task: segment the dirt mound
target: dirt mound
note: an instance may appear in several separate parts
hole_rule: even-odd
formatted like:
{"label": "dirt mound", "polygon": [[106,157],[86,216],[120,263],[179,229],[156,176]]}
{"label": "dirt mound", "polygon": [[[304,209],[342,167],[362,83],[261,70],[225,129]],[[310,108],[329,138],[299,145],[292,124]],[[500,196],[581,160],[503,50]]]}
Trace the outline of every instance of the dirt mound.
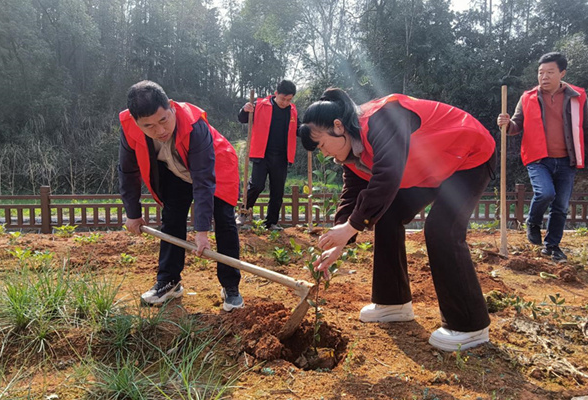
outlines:
{"label": "dirt mound", "polygon": [[[234,344],[240,353],[246,353],[256,361],[269,361],[281,359],[296,364],[297,359],[312,346],[314,327],[313,322],[308,319],[312,317],[312,307],[309,311],[307,318],[290,338],[280,341],[277,336],[280,330],[287,322],[291,314],[282,304],[260,299],[252,299],[244,308],[234,310],[229,314],[223,315],[222,320],[223,324],[233,336]],[[347,340],[343,338],[340,330],[324,322],[320,327],[319,332],[320,339],[317,343],[317,347],[333,349],[336,362],[340,361],[346,349]]]}

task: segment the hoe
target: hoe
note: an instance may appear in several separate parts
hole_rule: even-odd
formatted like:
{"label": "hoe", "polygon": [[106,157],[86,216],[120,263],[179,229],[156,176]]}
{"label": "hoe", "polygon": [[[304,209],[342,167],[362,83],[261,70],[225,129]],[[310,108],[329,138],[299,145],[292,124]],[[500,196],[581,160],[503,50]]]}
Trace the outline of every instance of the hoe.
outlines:
{"label": "hoe", "polygon": [[[278,334],[277,337],[281,340],[289,338],[301,324],[310,306],[308,301],[316,293],[317,287],[315,285],[303,280],[299,280],[255,265],[232,258],[208,249],[205,249],[203,253],[204,257],[223,263],[232,267],[264,278],[276,283],[278,283],[293,289],[300,298],[300,302],[294,309],[290,317]],[[165,241],[186,249],[196,251],[196,245],[147,226],[141,226],[142,232],[152,235]]]}

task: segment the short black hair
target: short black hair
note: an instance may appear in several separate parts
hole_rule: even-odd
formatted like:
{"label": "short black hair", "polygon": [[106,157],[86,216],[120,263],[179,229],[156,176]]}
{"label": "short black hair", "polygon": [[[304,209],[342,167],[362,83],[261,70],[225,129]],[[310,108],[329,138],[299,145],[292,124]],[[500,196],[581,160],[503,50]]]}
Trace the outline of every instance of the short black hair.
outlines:
{"label": "short black hair", "polygon": [[296,93],[296,86],[292,81],[288,80],[282,80],[278,85],[276,90],[278,94],[289,95],[295,95]]}
{"label": "short black hair", "polygon": [[154,82],[147,80],[143,80],[133,85],[129,90],[127,96],[127,107],[130,113],[135,120],[144,117],[148,117],[156,113],[160,106],[166,110],[170,108],[169,99],[161,86]]}
{"label": "short black hair", "polygon": [[546,63],[555,62],[557,63],[559,71],[561,72],[567,69],[567,60],[565,56],[561,53],[559,52],[550,52],[541,56],[538,62],[539,65]]}

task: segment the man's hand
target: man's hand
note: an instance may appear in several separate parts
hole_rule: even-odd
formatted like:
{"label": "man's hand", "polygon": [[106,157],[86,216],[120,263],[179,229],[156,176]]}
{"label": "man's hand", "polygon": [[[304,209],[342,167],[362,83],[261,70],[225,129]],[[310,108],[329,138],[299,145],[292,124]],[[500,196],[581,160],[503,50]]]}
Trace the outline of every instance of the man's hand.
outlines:
{"label": "man's hand", "polygon": [[141,218],[143,217],[135,219],[127,218],[125,225],[126,228],[129,232],[140,235],[142,233],[140,229],[142,225],[146,225],[145,219]]}
{"label": "man's hand", "polygon": [[244,105],[243,110],[246,112],[253,112],[255,108],[253,104],[249,102]]}
{"label": "man's hand", "polygon": [[211,247],[208,238],[208,232],[204,231],[200,232],[196,232],[195,242],[197,249],[195,253],[198,257],[202,256],[203,251],[206,249],[210,249]]}
{"label": "man's hand", "polygon": [[508,114],[500,114],[497,119],[497,124],[500,128],[501,127],[504,125],[508,126],[508,125],[510,122],[510,115]]}
{"label": "man's hand", "polygon": [[345,224],[337,225],[332,228],[326,233],[319,238],[318,244],[321,249],[326,250],[336,247],[341,246],[345,246],[348,242],[350,238],[358,232],[358,231],[349,224],[349,220]]}

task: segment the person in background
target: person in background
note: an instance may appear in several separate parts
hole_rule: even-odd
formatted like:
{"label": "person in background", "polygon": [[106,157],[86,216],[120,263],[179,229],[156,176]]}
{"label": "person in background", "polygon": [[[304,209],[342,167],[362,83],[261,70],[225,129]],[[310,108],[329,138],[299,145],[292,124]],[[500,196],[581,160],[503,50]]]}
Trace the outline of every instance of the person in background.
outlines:
{"label": "person in background", "polygon": [[[156,82],[142,81],[130,87],[127,98],[128,109],[121,112],[119,116],[122,127],[119,151],[119,167],[120,193],[125,207],[127,218],[125,226],[132,233],[141,234],[140,226],[147,224],[140,214],[141,179],[159,204],[163,205],[161,232],[186,240],[188,213],[193,201],[195,206],[194,222],[196,253],[199,257],[204,250],[210,248],[208,233],[213,218],[218,252],[234,258],[239,258],[239,239],[234,217],[234,208],[238,202],[239,183],[237,155],[230,143],[208,123],[206,112],[192,104],[170,101],[163,89]],[[185,261],[185,249],[161,240],[156,284],[141,296],[142,304],[158,305],[168,300],[182,296],[181,274]],[[218,262],[217,275],[222,287],[223,309],[227,311],[244,306],[243,298],[239,292],[240,271]]]}
{"label": "person in background", "polygon": [[367,103],[358,108],[348,95],[340,89],[330,88],[306,110],[300,132],[303,145],[309,152],[317,148],[326,156],[333,156],[336,163],[343,164],[343,188],[333,227],[319,238],[318,246],[325,251],[315,263],[317,270],[326,271],[341,255],[346,244],[354,239],[357,232],[374,227],[375,233],[372,296],[372,303],[362,308],[359,318],[362,322],[400,322],[414,319],[405,245],[405,226],[428,204],[432,205],[425,222],[424,230],[431,271],[441,313],[442,326],[431,334],[429,344],[446,351],[471,348],[489,340],[489,317],[487,308],[466,241],[469,219],[491,178],[496,161],[494,140],[480,122],[464,111],[446,104],[394,94]]}
{"label": "person in background", "polygon": [[[527,236],[530,243],[538,245],[545,244],[540,252],[558,262],[565,262],[568,258],[559,246],[562,238],[577,169],[585,167],[585,144],[588,132],[588,107],[585,90],[562,81],[566,74],[567,61],[564,55],[558,52],[544,54],[539,60],[538,75],[538,86],[523,93],[516,107],[513,117],[508,114],[499,114],[497,124],[501,127],[506,125],[508,135],[523,133],[521,148],[522,163],[527,167],[528,174],[534,193],[526,222]],[[544,213],[550,208],[546,235],[542,241],[541,230]]]}
{"label": "person in background", "polygon": [[[282,80],[278,85],[274,95],[261,99],[256,100],[254,104],[246,103],[239,112],[238,119],[241,123],[248,123],[249,113],[253,113],[253,124],[249,156],[252,163],[252,170],[247,189],[247,203],[244,208],[249,211],[254,205],[261,192],[265,189],[266,180],[269,175],[270,188],[269,201],[265,225],[269,230],[283,230],[278,224],[280,210],[282,205],[288,165],[293,163],[296,151],[296,145],[297,129],[299,124],[297,111],[292,99],[296,93],[296,87],[294,83],[288,80]],[[237,216],[237,224],[241,226],[248,222],[248,214]]]}

